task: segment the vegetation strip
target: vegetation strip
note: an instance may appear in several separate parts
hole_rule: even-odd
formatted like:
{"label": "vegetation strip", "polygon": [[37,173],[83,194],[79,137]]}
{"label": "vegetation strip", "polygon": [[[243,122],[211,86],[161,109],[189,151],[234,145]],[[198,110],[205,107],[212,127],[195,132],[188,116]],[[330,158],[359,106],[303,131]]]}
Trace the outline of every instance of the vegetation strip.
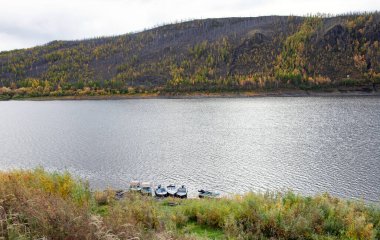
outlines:
{"label": "vegetation strip", "polygon": [[304,197],[291,192],[281,193],[249,193],[245,195],[218,199],[168,199],[157,201],[139,194],[129,194],[119,202],[114,199],[115,191],[108,191],[91,193],[88,183],[75,179],[68,173],[49,173],[41,169],[25,171],[0,172],[0,237],[7,239],[34,239],[38,238],[59,239],[206,239],[380,239],[380,207],[367,205],[359,201],[347,201],[325,194],[312,197]]}

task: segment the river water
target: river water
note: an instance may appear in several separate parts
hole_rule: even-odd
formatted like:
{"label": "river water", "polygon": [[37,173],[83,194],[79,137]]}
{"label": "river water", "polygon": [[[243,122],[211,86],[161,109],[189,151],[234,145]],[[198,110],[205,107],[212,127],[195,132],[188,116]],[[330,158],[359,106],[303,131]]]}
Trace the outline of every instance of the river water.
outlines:
{"label": "river water", "polygon": [[311,195],[327,192],[339,197],[376,202],[380,201],[380,97],[266,97],[259,98],[153,99],[90,101],[14,101],[0,102],[0,169],[28,169],[41,166],[50,171],[70,171],[76,176],[89,180],[93,188],[126,188],[131,179],[149,181],[165,185],[171,183],[187,185],[193,196],[199,188],[215,189],[224,194],[252,191],[284,191],[291,189],[302,194]]}

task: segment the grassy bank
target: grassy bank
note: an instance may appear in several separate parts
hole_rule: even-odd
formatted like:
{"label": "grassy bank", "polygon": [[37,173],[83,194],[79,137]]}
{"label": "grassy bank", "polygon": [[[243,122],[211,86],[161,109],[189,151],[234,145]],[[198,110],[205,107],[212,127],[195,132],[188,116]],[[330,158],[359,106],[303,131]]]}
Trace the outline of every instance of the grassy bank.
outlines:
{"label": "grassy bank", "polygon": [[361,89],[351,88],[340,89],[335,88],[315,90],[293,89],[279,89],[248,91],[229,91],[211,92],[205,91],[183,92],[162,92],[140,93],[135,93],[131,94],[127,93],[122,94],[118,93],[100,94],[95,93],[82,95],[61,95],[57,96],[51,95],[0,95],[0,101],[11,100],[31,100],[38,101],[61,100],[109,100],[132,99],[160,99],[179,98],[183,99],[190,98],[188,99],[199,98],[238,98],[261,97],[279,97],[288,96],[297,97],[316,96],[321,97],[326,96],[330,97],[341,96],[380,96],[380,92],[376,91],[365,91]]}
{"label": "grassy bank", "polygon": [[229,198],[201,200],[196,199],[159,201],[138,195],[131,194],[121,201],[113,200],[114,192],[91,192],[87,183],[75,179],[68,173],[48,173],[41,169],[27,171],[0,172],[0,238],[11,239],[33,239],[37,238],[58,239],[380,239],[380,208],[353,201],[347,201],[332,197],[326,194],[312,197],[304,197],[291,192],[283,193],[248,194]]}

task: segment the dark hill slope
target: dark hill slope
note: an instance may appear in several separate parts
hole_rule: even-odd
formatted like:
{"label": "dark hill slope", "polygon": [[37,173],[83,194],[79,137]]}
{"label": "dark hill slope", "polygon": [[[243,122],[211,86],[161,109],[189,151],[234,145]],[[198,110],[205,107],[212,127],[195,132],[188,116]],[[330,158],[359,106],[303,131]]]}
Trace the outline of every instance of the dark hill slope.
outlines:
{"label": "dark hill slope", "polygon": [[174,90],[222,89],[303,86],[313,86],[325,84],[335,84],[342,81],[353,83],[378,81],[380,70],[380,13],[367,14],[332,17],[285,17],[275,16],[248,18],[206,19],[167,25],[138,33],[78,41],[55,41],[45,45],[23,50],[18,50],[0,53],[0,86],[16,88],[29,87],[52,90],[61,89],[76,89],[85,87],[111,89],[125,89],[130,86],[144,86],[145,90],[159,87]]}

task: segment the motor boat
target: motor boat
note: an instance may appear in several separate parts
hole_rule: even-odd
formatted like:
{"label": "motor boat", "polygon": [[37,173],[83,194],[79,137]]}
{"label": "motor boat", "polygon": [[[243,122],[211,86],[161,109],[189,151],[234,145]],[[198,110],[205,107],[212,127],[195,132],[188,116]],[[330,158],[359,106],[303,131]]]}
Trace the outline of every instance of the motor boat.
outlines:
{"label": "motor boat", "polygon": [[141,184],[141,192],[144,196],[145,195],[153,196],[153,191],[152,184],[149,182],[144,182],[142,183]]}
{"label": "motor boat", "polygon": [[178,188],[176,193],[175,194],[176,197],[181,198],[187,198],[187,193],[188,193],[186,188],[183,184],[180,188]]}
{"label": "motor boat", "polygon": [[140,192],[141,190],[141,183],[138,181],[131,181],[129,186],[129,190],[133,192]]}
{"label": "motor boat", "polygon": [[199,194],[199,198],[216,198],[220,196],[220,193],[213,191],[205,190],[201,189],[203,190],[198,190]]}
{"label": "motor boat", "polygon": [[122,190],[116,190],[115,193],[115,198],[116,200],[120,200],[123,199],[126,193],[126,191]]}
{"label": "motor boat", "polygon": [[167,186],[167,190],[168,196],[173,197],[174,197],[177,192],[177,189],[175,185],[171,184]]}
{"label": "motor boat", "polygon": [[168,192],[165,187],[163,187],[160,185],[159,184],[155,191],[155,195],[158,197],[166,197],[168,196]]}

